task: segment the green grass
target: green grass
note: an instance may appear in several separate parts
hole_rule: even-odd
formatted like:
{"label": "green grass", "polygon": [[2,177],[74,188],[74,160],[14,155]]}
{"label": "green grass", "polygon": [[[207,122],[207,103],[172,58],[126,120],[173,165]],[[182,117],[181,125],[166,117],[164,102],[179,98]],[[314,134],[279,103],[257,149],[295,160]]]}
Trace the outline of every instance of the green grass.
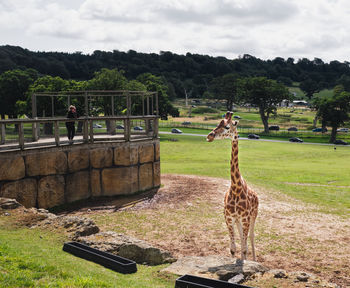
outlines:
{"label": "green grass", "polygon": [[[347,215],[350,210],[350,180],[348,176],[350,151],[349,147],[339,147],[335,151],[332,146],[312,145],[302,145],[294,143],[279,143],[256,141],[248,141],[240,140],[239,145],[240,150],[239,154],[241,172],[248,182],[274,191],[279,191],[307,203],[317,204],[321,210],[333,213]],[[229,179],[230,171],[230,162],[231,144],[229,140],[221,140],[210,143],[206,142],[204,137],[199,137],[179,135],[161,135],[161,173],[170,173],[202,175]],[[168,141],[169,138],[177,138],[178,142]]]}
{"label": "green grass", "polygon": [[166,279],[158,275],[158,271],[166,266],[162,265],[153,267],[150,266],[138,265],[138,272],[134,274],[124,275],[105,268],[92,262],[81,259],[62,251],[64,239],[61,235],[57,233],[41,231],[37,229],[21,228],[13,228],[6,226],[6,220],[1,219],[6,216],[0,216],[0,229],[0,279],[1,287],[124,287],[173,287],[174,279]]}

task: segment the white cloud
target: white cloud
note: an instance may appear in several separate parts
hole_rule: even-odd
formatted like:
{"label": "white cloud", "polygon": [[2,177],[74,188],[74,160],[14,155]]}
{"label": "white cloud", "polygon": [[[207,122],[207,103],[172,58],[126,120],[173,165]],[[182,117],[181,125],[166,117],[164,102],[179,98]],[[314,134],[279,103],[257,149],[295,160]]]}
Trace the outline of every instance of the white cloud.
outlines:
{"label": "white cloud", "polygon": [[58,0],[14,0],[10,1],[0,0],[0,33],[1,45],[10,44],[18,45],[34,50],[66,51],[70,52],[79,51],[90,53],[97,49],[126,51],[131,49],[142,52],[170,51],[183,54],[187,52],[234,58],[243,54],[249,54],[265,59],[272,59],[278,56],[298,58],[305,57],[311,59],[317,57],[327,61],[335,59],[343,61],[348,59],[347,48],[350,39],[349,24],[350,1],[342,0],[310,0],[306,1],[292,0],[191,0],[170,0],[166,1],[152,0]]}

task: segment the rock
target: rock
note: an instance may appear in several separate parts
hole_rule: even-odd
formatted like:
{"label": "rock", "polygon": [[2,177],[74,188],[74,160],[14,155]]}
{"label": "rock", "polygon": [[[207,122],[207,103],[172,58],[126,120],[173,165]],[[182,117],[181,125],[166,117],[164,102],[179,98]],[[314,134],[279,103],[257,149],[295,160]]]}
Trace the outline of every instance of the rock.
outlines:
{"label": "rock", "polygon": [[48,175],[53,174],[65,174],[67,171],[67,157],[65,153],[61,151],[56,152],[40,153],[31,154],[26,156],[25,159],[26,171],[28,176]]}
{"label": "rock", "polygon": [[271,269],[273,270],[269,270],[269,273],[273,274],[274,278],[288,278],[288,276],[285,270],[279,269]]}
{"label": "rock", "polygon": [[215,255],[211,256],[200,257],[196,256],[189,256],[178,259],[179,260],[168,267],[162,270],[162,272],[166,272],[181,275],[187,274],[198,275],[202,274],[211,275],[212,278],[218,278],[221,280],[227,280],[237,275],[242,274],[245,279],[257,273],[265,273],[269,269],[264,266],[256,262],[250,261],[245,261],[237,260],[236,262],[234,258]]}
{"label": "rock", "polygon": [[114,150],[114,164],[118,166],[129,166],[131,161],[130,156],[130,147],[126,146],[122,146],[120,147],[116,147]]}
{"label": "rock", "polygon": [[154,186],[160,186],[161,182],[160,164],[160,162],[154,162],[153,165],[154,181]]}
{"label": "rock", "polygon": [[0,162],[0,181],[3,180],[17,180],[23,178],[25,175],[25,167],[23,157],[19,156],[15,157],[12,157],[8,159],[1,159]]}
{"label": "rock", "polygon": [[0,197],[16,199],[20,203],[27,208],[36,206],[37,198],[37,179],[27,178],[20,180],[6,183],[1,186],[0,193]]}
{"label": "rock", "polygon": [[11,214],[7,212],[5,212],[4,215],[6,216],[10,216]]}
{"label": "rock", "polygon": [[80,149],[78,150],[69,151],[68,154],[68,168],[69,172],[78,172],[76,171],[87,169],[89,166],[89,150],[85,149]]}
{"label": "rock", "polygon": [[92,169],[90,173],[90,176],[91,194],[93,197],[97,197],[102,195],[101,182],[100,175],[100,171],[96,169]]}
{"label": "rock", "polygon": [[103,169],[102,174],[102,188],[104,196],[125,195],[134,193],[139,191],[138,184],[138,166],[133,166],[131,167],[125,167],[111,168]]}
{"label": "rock", "polygon": [[245,279],[244,275],[243,274],[239,274],[233,277],[228,280],[229,283],[238,284],[243,283]]}
{"label": "rock", "polygon": [[95,248],[104,251],[130,259],[140,264],[157,265],[165,263],[170,263],[176,261],[169,252],[153,247],[146,242],[135,238],[113,232],[102,232],[97,234],[86,237],[80,237],[76,240],[78,241]]}
{"label": "rock", "polygon": [[65,200],[64,194],[65,190],[65,181],[64,176],[60,175],[56,175],[52,176],[47,176],[40,179],[38,183],[38,208],[49,208],[64,204]]}
{"label": "rock", "polygon": [[299,271],[291,273],[291,276],[295,277],[295,281],[300,282],[308,282],[308,281],[311,277],[314,278],[314,276],[305,272],[301,271]]}
{"label": "rock", "polygon": [[143,191],[149,189],[153,187],[153,170],[152,163],[146,163],[148,164],[144,164],[140,165],[139,172],[140,189],[138,190]]}
{"label": "rock", "polygon": [[7,210],[10,210],[18,208],[23,206],[14,199],[6,198],[0,198],[0,208]]}
{"label": "rock", "polygon": [[73,233],[73,240],[76,240],[78,237],[87,236],[98,233],[99,232],[99,228],[98,227],[94,222],[94,221],[88,218],[83,217],[71,216],[59,216],[57,220],[67,231]]}
{"label": "rock", "polygon": [[90,183],[89,177],[90,173],[87,171],[81,171],[73,174],[68,174],[66,178],[66,199],[69,203],[80,200],[89,198],[91,194],[90,192],[89,185],[89,181]]}
{"label": "rock", "polygon": [[90,152],[90,162],[92,167],[95,168],[101,168],[108,167],[112,166],[113,156],[113,150],[110,148],[95,148],[97,149],[92,149]]}
{"label": "rock", "polygon": [[159,161],[160,159],[160,145],[159,143],[155,143],[155,161]]}
{"label": "rock", "polygon": [[143,163],[152,162],[154,161],[154,145],[152,144],[147,144],[139,147],[139,163]]}

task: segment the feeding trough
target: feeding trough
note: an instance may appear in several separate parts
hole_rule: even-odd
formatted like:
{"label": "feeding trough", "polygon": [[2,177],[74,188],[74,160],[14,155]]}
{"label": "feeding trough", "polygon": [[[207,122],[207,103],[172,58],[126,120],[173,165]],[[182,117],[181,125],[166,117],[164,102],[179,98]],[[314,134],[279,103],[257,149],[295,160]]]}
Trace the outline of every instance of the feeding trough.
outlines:
{"label": "feeding trough", "polygon": [[175,288],[252,288],[252,287],[231,283],[224,281],[205,278],[186,274],[182,276],[177,279],[175,284]]}
{"label": "feeding trough", "polygon": [[81,243],[75,242],[68,242],[64,243],[63,250],[78,257],[88,260],[101,265],[105,267],[120,273],[127,274],[131,273],[135,273],[137,270],[136,262],[116,255],[93,248]]}

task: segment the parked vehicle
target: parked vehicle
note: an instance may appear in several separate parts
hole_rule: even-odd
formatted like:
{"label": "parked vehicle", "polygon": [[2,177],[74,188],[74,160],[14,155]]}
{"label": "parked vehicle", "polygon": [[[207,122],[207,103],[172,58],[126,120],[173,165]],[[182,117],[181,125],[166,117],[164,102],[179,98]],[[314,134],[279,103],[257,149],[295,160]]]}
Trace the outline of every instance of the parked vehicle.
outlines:
{"label": "parked vehicle", "polygon": [[102,125],[95,123],[93,124],[93,128],[102,128]]}
{"label": "parked vehicle", "polygon": [[119,129],[124,129],[124,126],[122,125],[117,125],[116,128]]}
{"label": "parked vehicle", "polygon": [[349,132],[349,128],[343,128],[345,127],[337,129],[337,132]]}
{"label": "parked vehicle", "polygon": [[171,130],[171,133],[181,134],[182,132],[180,129],[174,128]]}
{"label": "parked vehicle", "polygon": [[295,137],[293,137],[288,140],[291,142],[296,142],[303,143],[303,140],[299,138]]}
{"label": "parked vehicle", "polygon": [[318,127],[320,128],[316,128],[311,131],[313,132],[327,132],[327,128],[322,128]]}
{"label": "parked vehicle", "polygon": [[237,115],[235,115],[234,118],[237,119],[241,119],[241,117]]}
{"label": "parked vehicle", "polygon": [[140,126],[135,126],[133,129],[136,131],[141,131],[144,129]]}
{"label": "parked vehicle", "polygon": [[188,121],[184,121],[183,123],[182,121],[182,125],[191,125],[192,123]]}
{"label": "parked vehicle", "polygon": [[269,130],[272,130],[279,131],[280,127],[277,125],[271,125],[270,127],[269,125]]}
{"label": "parked vehicle", "polygon": [[297,127],[291,127],[286,130],[290,131],[298,131]]}
{"label": "parked vehicle", "polygon": [[259,135],[253,134],[248,134],[247,138],[248,136],[248,139],[258,139],[261,137]]}
{"label": "parked vehicle", "polygon": [[339,145],[348,145],[350,144],[342,140],[338,139],[334,141],[334,144]]}

